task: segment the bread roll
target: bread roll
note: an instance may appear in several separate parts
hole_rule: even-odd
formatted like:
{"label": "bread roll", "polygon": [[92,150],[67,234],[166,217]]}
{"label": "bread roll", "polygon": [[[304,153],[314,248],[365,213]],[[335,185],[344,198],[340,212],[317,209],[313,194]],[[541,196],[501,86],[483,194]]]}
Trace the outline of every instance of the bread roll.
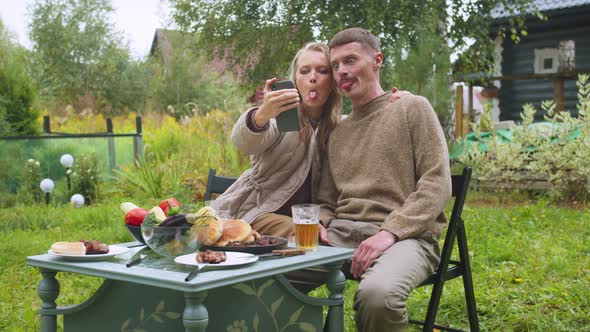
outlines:
{"label": "bread roll", "polygon": [[239,241],[243,241],[247,239],[251,236],[252,230],[251,225],[243,220],[237,219],[239,220],[229,220],[225,221],[224,226],[222,238],[228,242]]}
{"label": "bread roll", "polygon": [[56,253],[71,255],[86,255],[86,247],[83,242],[57,242],[51,245],[51,250]]}
{"label": "bread roll", "polygon": [[252,233],[252,229],[250,225],[243,220],[237,219],[239,220],[226,220],[224,223],[222,236],[215,242],[214,246],[226,246],[228,242],[239,241],[245,241],[250,237]]}
{"label": "bread roll", "polygon": [[223,234],[223,221],[219,219],[216,219],[210,223],[209,224],[207,230],[207,234],[206,238],[204,242],[205,245],[212,245],[216,243],[221,237]]}
{"label": "bread roll", "polygon": [[243,241],[246,242],[251,242],[255,241],[255,238],[253,233],[251,233],[249,237],[245,240]]}

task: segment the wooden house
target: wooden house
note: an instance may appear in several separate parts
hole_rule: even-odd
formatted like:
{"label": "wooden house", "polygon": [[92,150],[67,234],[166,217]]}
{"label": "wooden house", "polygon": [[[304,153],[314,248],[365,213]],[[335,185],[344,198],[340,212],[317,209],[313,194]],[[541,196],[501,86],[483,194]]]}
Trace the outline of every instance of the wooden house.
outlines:
{"label": "wooden house", "polygon": [[[496,121],[519,120],[523,105],[528,103],[533,105],[540,111],[542,100],[555,100],[557,110],[570,112],[577,116],[577,93],[576,80],[579,73],[590,72],[590,0],[534,0],[533,4],[548,20],[542,20],[531,14],[526,19],[527,36],[523,36],[519,43],[513,43],[508,31],[505,38],[496,37],[495,72],[491,77],[493,86],[489,85],[483,92],[495,100],[494,116]],[[506,11],[497,8],[493,13],[495,19],[492,31],[497,31],[497,27],[508,27],[510,18]],[[476,75],[464,75],[462,81],[473,84],[484,77]],[[543,113],[539,112],[537,120],[541,120]]]}

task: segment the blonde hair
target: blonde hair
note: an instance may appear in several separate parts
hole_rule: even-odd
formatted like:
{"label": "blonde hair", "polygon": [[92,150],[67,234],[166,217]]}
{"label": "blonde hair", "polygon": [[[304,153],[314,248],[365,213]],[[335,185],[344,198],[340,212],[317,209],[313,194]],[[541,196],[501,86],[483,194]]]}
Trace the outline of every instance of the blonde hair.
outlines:
{"label": "blonde hair", "polygon": [[[331,66],[328,65],[330,72],[332,82],[330,94],[324,105],[320,118],[318,131],[316,139],[318,146],[320,152],[327,152],[328,141],[331,131],[335,128],[341,113],[341,97],[336,89],[334,80],[332,74]],[[289,68],[289,78],[296,84],[296,76],[299,66],[298,61],[302,54],[307,51],[313,51],[323,53],[329,60],[329,50],[328,46],[322,43],[313,42],[307,44],[296,53]],[[300,138],[307,144],[310,143],[313,132],[313,127],[309,118],[302,111],[300,119],[301,127],[299,131]]]}

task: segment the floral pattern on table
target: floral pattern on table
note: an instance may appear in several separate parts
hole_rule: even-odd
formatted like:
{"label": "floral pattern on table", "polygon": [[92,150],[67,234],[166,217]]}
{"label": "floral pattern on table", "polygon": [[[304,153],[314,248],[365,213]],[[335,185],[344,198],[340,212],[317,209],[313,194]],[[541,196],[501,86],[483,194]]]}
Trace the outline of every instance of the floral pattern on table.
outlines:
{"label": "floral pattern on table", "polygon": [[153,312],[146,312],[145,308],[142,306],[139,312],[137,318],[129,318],[123,322],[120,331],[123,332],[147,332],[148,330],[144,328],[144,323],[151,320],[160,323],[164,324],[166,320],[175,320],[181,318],[181,313],[170,311],[166,311],[165,305],[165,301],[160,301],[156,307],[155,307]]}
{"label": "floral pattern on table", "polygon": [[[279,321],[278,315],[284,300],[284,296],[280,296],[269,305],[262,299],[262,297],[266,289],[275,283],[275,279],[268,279],[257,288],[254,281],[234,285],[232,288],[236,289],[246,295],[255,297],[262,310],[257,311],[254,315],[251,322],[246,322],[245,320],[235,321],[226,327],[228,332],[249,332],[248,327],[252,325],[252,331],[257,332],[268,332],[272,331],[279,332],[283,332],[290,327],[297,326],[301,332],[317,332],[316,327],[311,323],[303,321],[299,321],[305,305],[303,305],[290,315],[288,321]],[[261,331],[260,326],[261,320],[268,320],[273,321],[274,329]]]}

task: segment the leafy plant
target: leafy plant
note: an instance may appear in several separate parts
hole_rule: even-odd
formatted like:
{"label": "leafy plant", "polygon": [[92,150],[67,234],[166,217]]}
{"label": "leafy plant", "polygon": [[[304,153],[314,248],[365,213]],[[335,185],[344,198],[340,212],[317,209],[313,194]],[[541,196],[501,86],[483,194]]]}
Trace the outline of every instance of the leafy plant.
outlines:
{"label": "leafy plant", "polygon": [[[528,188],[533,181],[541,179],[550,183],[547,193],[550,198],[556,200],[590,200],[590,118],[589,114],[590,104],[590,83],[588,74],[581,74],[578,79],[579,97],[578,109],[579,115],[576,119],[566,112],[556,113],[553,101],[542,102],[542,108],[546,115],[544,124],[534,124],[533,119],[537,111],[532,105],[525,105],[521,114],[522,123],[513,130],[511,143],[497,144],[495,130],[490,126],[491,139],[487,153],[480,149],[481,143],[476,145],[471,151],[459,157],[459,162],[473,166],[475,178],[481,182],[487,183],[497,190],[508,190]],[[482,124],[492,121],[490,109],[486,108],[482,116]],[[481,125],[471,124],[476,137],[480,137]]]}
{"label": "leafy plant", "polygon": [[100,180],[100,174],[98,158],[93,154],[79,157],[73,168],[72,177],[73,186],[72,187],[72,191],[69,195],[76,193],[81,194],[85,199],[85,203],[89,205],[96,201],[98,197],[98,184]]}
{"label": "leafy plant", "polygon": [[39,185],[42,179],[41,173],[40,162],[33,159],[28,159],[24,166],[23,172],[21,176],[20,183],[20,187],[18,193],[18,199],[19,203],[26,204],[34,204],[40,202],[42,198],[42,194],[39,189]]}
{"label": "leafy plant", "polygon": [[150,198],[157,199],[172,196],[178,196],[184,191],[183,186],[183,180],[187,165],[186,163],[176,162],[171,159],[166,159],[162,161],[158,158],[153,161],[139,160],[136,165],[130,165],[121,167],[121,169],[116,171],[118,184],[121,190],[131,195],[142,194]]}

